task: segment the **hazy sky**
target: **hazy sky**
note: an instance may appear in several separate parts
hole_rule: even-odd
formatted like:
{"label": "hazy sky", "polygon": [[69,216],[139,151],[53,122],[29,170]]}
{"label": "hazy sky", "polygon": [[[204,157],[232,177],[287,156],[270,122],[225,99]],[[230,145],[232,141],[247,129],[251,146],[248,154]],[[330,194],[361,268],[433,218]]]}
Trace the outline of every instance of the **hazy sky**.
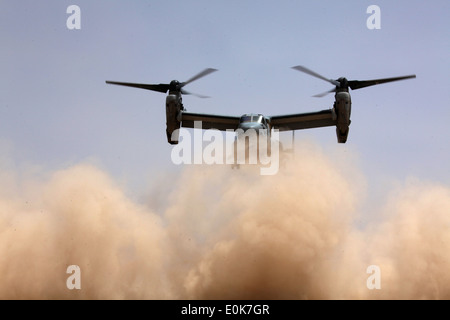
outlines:
{"label": "hazy sky", "polygon": [[[186,89],[213,97],[207,100],[186,95],[183,101],[189,111],[236,115],[254,111],[268,115],[316,111],[330,108],[334,100],[333,95],[318,99],[311,96],[332,88],[328,83],[290,69],[294,65],[304,65],[330,78],[345,76],[351,81],[416,74],[416,79],[375,86],[351,92],[353,105],[349,138],[345,145],[337,144],[334,127],[296,132],[296,140],[310,140],[330,155],[358,163],[367,180],[368,202],[382,197],[384,188],[413,177],[450,186],[449,122],[450,118],[450,40],[450,1],[284,1],[103,1],[23,1],[1,0],[0,5],[0,37],[2,45],[0,52],[0,143],[2,160],[20,171],[35,166],[51,171],[86,161],[94,162],[109,173],[135,195],[145,193],[145,189],[160,172],[180,169],[171,163],[171,148],[165,137],[165,94],[142,90],[106,85],[104,80],[156,83],[187,79],[207,67],[220,70],[190,85]],[[381,30],[369,30],[366,25],[368,5],[377,4],[381,10]],[[81,10],[81,30],[69,30],[66,25],[68,6],[77,4]]]}

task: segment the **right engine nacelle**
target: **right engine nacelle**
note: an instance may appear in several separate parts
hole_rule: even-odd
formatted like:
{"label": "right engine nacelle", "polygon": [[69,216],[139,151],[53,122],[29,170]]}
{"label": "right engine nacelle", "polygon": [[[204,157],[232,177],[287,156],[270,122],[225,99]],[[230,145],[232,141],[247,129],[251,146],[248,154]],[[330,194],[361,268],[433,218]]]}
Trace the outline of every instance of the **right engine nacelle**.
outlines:
{"label": "right engine nacelle", "polygon": [[337,92],[335,96],[334,111],[337,120],[336,127],[336,132],[338,143],[346,143],[349,131],[351,108],[351,102],[350,93],[343,91],[345,92]]}

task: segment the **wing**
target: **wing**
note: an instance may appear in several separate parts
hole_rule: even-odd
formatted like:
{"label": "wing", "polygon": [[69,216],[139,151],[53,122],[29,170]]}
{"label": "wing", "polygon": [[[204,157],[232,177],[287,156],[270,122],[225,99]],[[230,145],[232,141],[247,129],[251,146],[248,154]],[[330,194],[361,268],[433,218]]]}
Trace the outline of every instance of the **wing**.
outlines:
{"label": "wing", "polygon": [[201,121],[202,129],[216,129],[224,131],[228,129],[236,130],[239,124],[240,117],[233,116],[229,116],[206,114],[202,114],[186,112],[181,112],[181,126],[188,128],[194,128],[194,121]]}
{"label": "wing", "polygon": [[270,117],[270,121],[272,128],[277,129],[280,131],[296,130],[313,128],[331,126],[336,126],[337,121],[333,119],[332,111],[331,109],[317,112],[295,114],[279,115]]}

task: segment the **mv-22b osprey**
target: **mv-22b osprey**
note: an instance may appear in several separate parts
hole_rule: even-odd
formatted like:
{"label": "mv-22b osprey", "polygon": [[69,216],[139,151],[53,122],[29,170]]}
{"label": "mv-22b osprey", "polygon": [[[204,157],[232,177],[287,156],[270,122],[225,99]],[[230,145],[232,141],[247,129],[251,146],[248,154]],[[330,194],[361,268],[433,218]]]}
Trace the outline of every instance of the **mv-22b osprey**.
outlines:
{"label": "mv-22b osprey", "polygon": [[356,80],[348,80],[343,77],[336,80],[326,78],[317,73],[302,66],[295,66],[294,69],[308,74],[331,83],[336,87],[326,92],[315,96],[320,97],[335,91],[335,100],[332,109],[315,112],[268,116],[260,114],[245,114],[241,116],[230,116],[187,112],[182,103],[182,95],[192,94],[201,98],[208,98],[204,96],[188,92],[183,88],[188,84],[218,70],[210,68],[206,69],[183,83],[175,80],[167,84],[145,84],[122,82],[106,81],[106,83],[150,90],[169,94],[166,98],[166,130],[168,142],[172,144],[178,144],[178,135],[172,133],[178,133],[180,127],[195,128],[195,121],[201,121],[202,129],[234,130],[239,133],[245,132],[250,129],[254,129],[257,133],[266,130],[268,138],[273,128],[284,131],[314,128],[332,126],[336,126],[337,143],[345,143],[348,137],[351,111],[351,100],[349,89],[354,90],[374,85],[417,77],[412,75],[390,78],[360,81]]}

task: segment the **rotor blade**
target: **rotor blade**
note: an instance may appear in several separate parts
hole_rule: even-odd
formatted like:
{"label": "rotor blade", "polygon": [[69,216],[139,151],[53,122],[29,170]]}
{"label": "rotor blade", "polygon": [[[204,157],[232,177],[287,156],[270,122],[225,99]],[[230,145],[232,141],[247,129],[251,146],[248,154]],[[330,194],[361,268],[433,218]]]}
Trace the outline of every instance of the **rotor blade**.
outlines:
{"label": "rotor blade", "polygon": [[336,88],[334,88],[330,90],[323,93],[318,94],[313,96],[314,97],[323,97],[330,93],[335,92],[336,92]]}
{"label": "rotor blade", "polygon": [[138,88],[155,91],[165,93],[169,90],[169,84],[142,84],[136,83],[120,82],[110,81],[106,81],[107,84],[111,84],[125,86],[131,87]]}
{"label": "rotor blade", "polygon": [[413,78],[416,78],[416,75],[409,75],[407,76],[398,77],[390,78],[378,79],[370,80],[366,80],[360,81],[356,80],[348,81],[348,84],[351,89],[354,90],[366,87],[380,84],[390,82],[396,81]]}
{"label": "rotor blade", "polygon": [[185,89],[181,89],[181,93],[185,95],[191,95],[201,98],[211,98],[208,96],[206,96],[190,92],[186,91]]}
{"label": "rotor blade", "polygon": [[305,73],[323,80],[327,81],[336,86],[338,86],[341,84],[337,81],[332,79],[328,79],[321,75],[305,67],[298,65],[300,66],[291,67],[294,69]]}
{"label": "rotor blade", "polygon": [[217,69],[209,68],[208,68],[191,78],[185,82],[182,83],[181,86],[182,87],[188,84],[205,76],[213,72],[217,71]]}

